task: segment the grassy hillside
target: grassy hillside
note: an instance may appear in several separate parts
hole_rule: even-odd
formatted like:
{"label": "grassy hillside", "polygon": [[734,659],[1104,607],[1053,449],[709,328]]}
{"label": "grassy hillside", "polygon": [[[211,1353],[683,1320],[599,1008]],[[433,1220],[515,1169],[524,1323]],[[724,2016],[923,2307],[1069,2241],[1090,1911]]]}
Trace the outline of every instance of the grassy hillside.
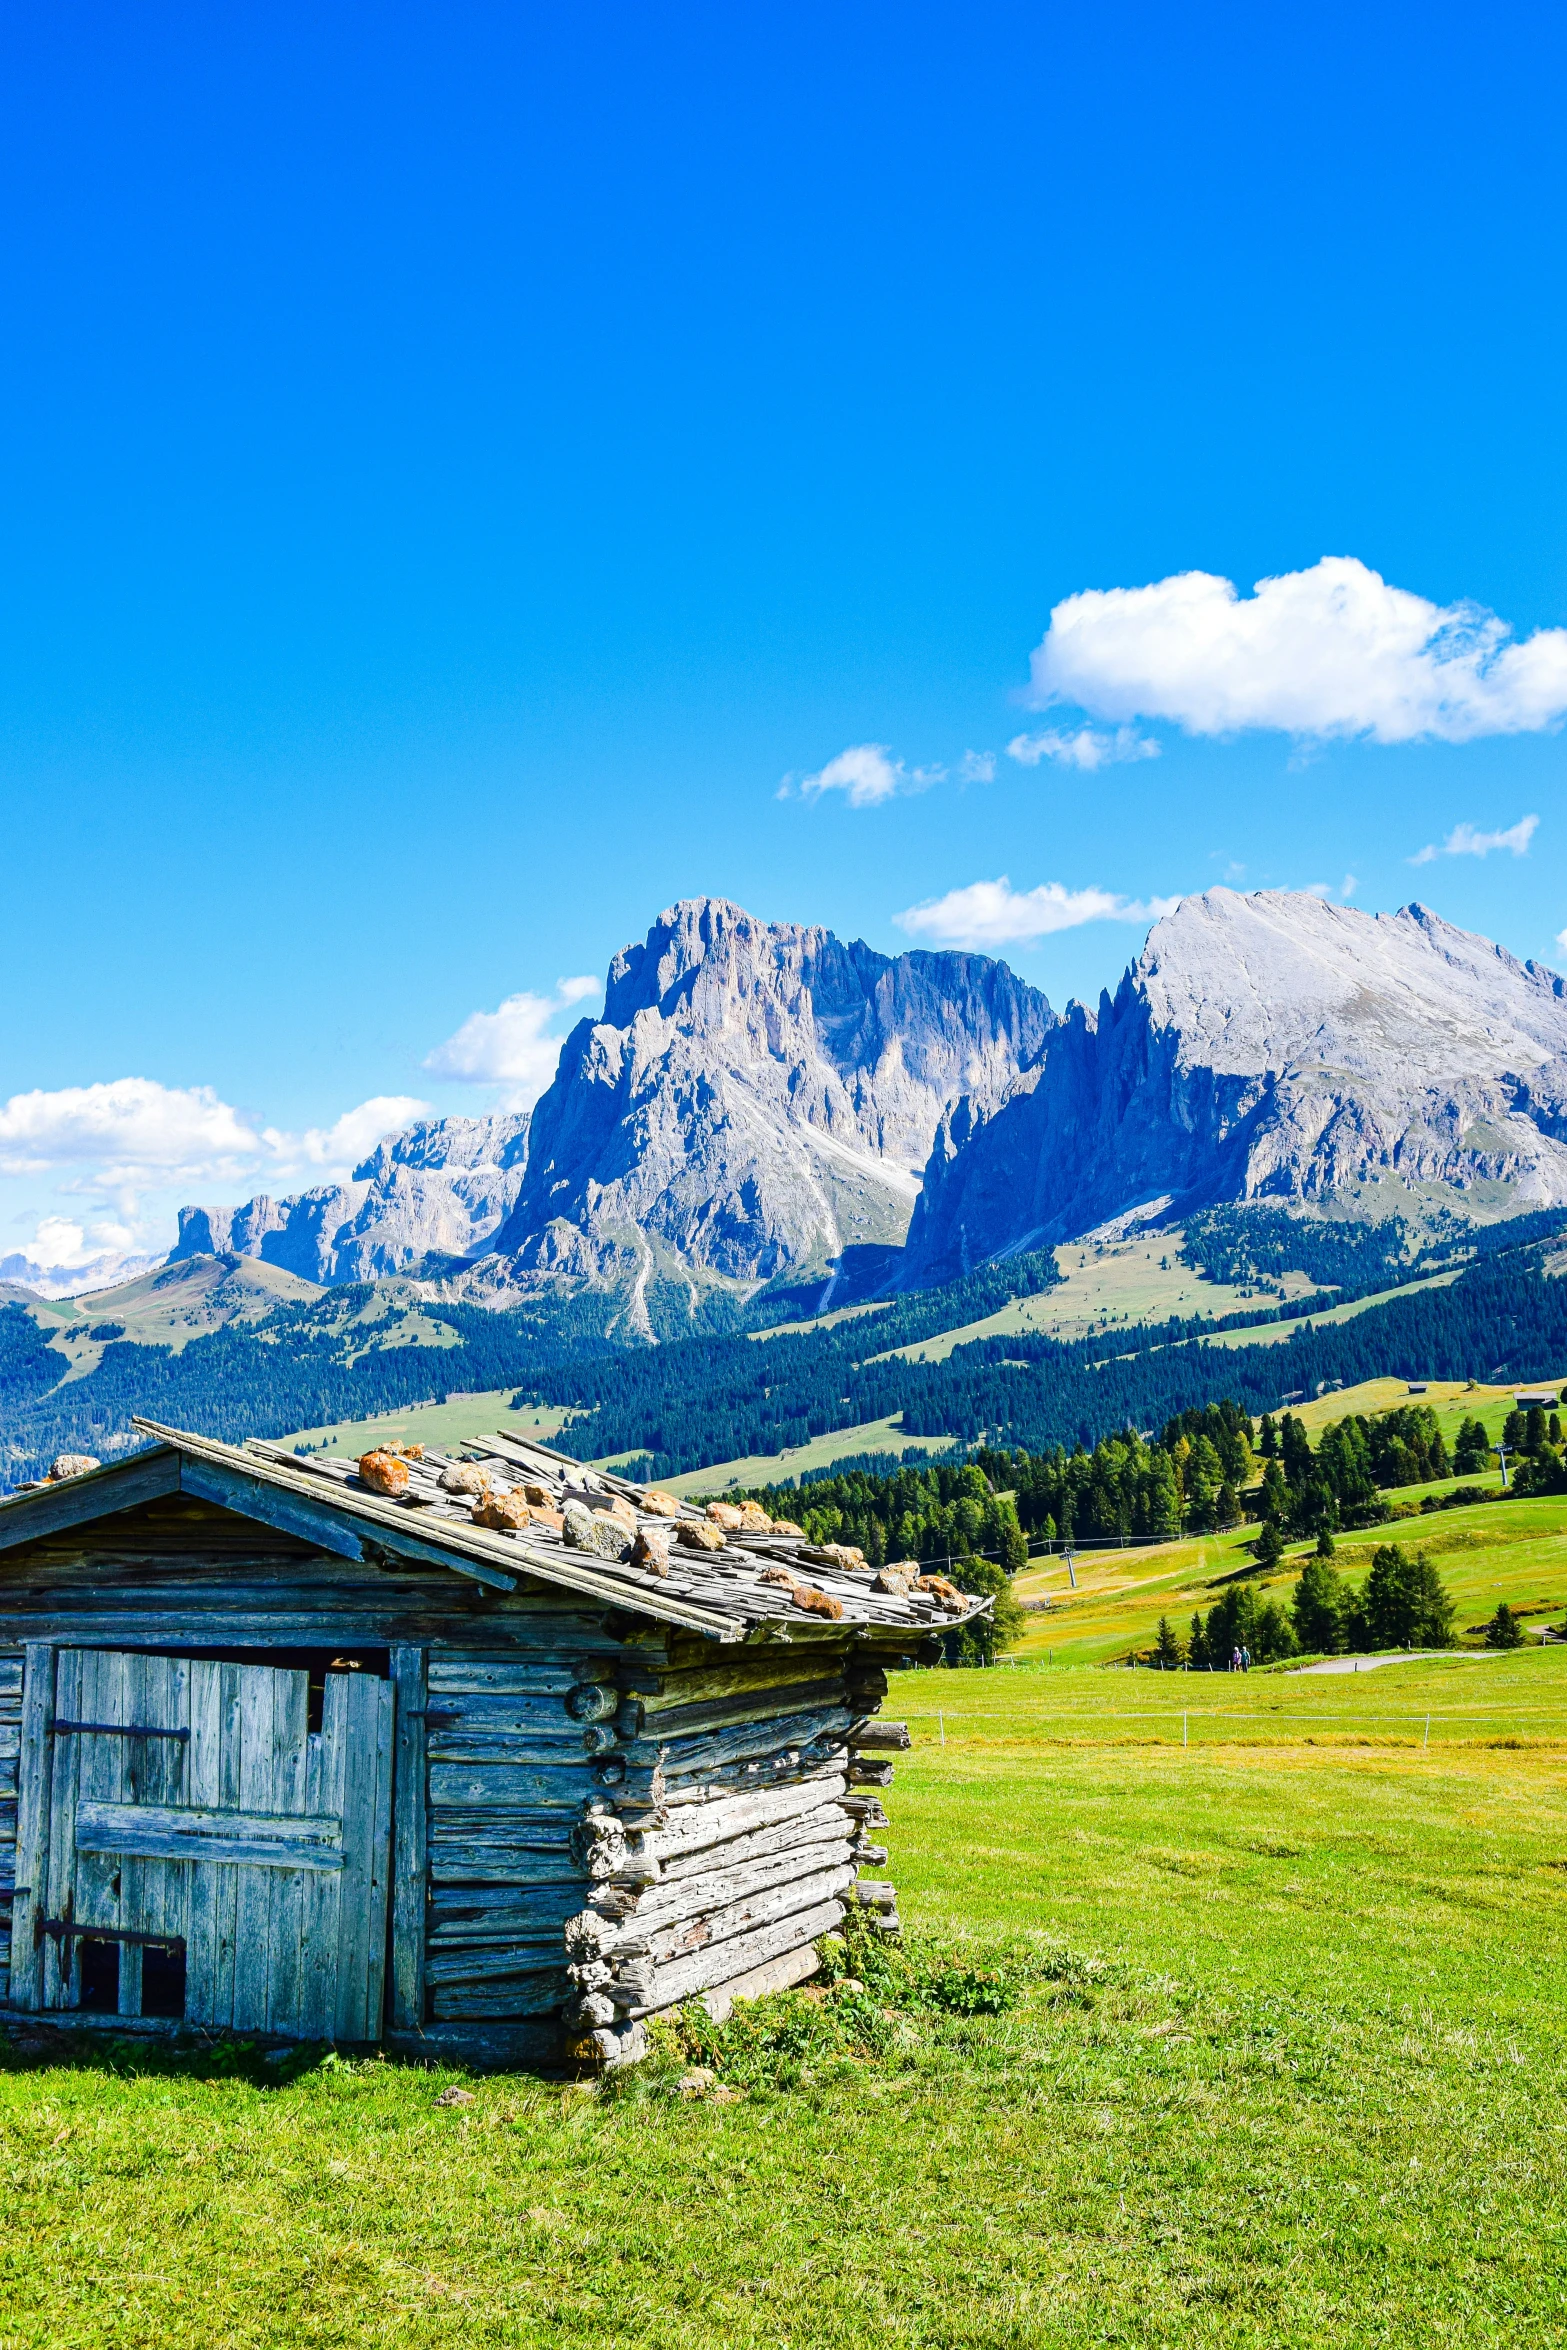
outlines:
{"label": "grassy hillside", "polygon": [[514,1410],[510,1387],[467,1395],[453,1395],[446,1400],[292,1433],[283,1440],[338,1457],[354,1458],[386,1442],[419,1443],[442,1449],[457,1449],[465,1440],[507,1429],[549,1443],[566,1415],[561,1410]]}
{"label": "grassy hillside", "polygon": [[[1567,1649],[1332,1683],[1226,1683],[1229,1719],[1182,1750],[1174,1712],[1128,1720],[1181,1694],[1154,1676],[1032,1670],[900,1676],[888,1708],[915,1736],[889,1797],[895,1873],[914,1962],[869,2000],[795,1992],[746,2012],[706,2044],[724,2099],[681,2095],[678,2053],[603,2091],[347,2058],[272,2066],[218,2049],[164,2064],[129,2043],[13,2046],[0,2071],[4,2340],[31,2350],[410,2345],[422,2350],[714,2350],[1060,2350],[1200,2344],[1207,2350],[1532,2350],[1563,2338],[1566,2046],[1559,1988],[1567,1955]],[[989,1998],[998,2014],[921,2004],[920,1980]]]}
{"label": "grassy hillside", "polygon": [[[1037,1659],[1050,1652],[1059,1664],[1120,1660],[1150,1648],[1161,1614],[1184,1636],[1194,1610],[1211,1608],[1222,1577],[1248,1564],[1252,1526],[1225,1533],[1130,1550],[1082,1552],[1075,1562],[1075,1593],[1065,1564],[1055,1559],[1019,1574],[1013,1586],[1020,1600],[1049,1605],[1032,1608],[1018,1655]],[[1480,1636],[1466,1631],[1494,1614],[1502,1600],[1536,1625],[1567,1620],[1567,1497],[1542,1500],[1502,1500],[1423,1516],[1337,1537],[1335,1565],[1353,1585],[1361,1580],[1376,1546],[1393,1540],[1422,1549],[1435,1561],[1457,1605],[1457,1625],[1463,1645],[1480,1647]],[[1312,1543],[1290,1545],[1280,1571],[1253,1584],[1260,1594],[1288,1603]],[[1407,1488],[1391,1498],[1400,1503],[1409,1499]]]}

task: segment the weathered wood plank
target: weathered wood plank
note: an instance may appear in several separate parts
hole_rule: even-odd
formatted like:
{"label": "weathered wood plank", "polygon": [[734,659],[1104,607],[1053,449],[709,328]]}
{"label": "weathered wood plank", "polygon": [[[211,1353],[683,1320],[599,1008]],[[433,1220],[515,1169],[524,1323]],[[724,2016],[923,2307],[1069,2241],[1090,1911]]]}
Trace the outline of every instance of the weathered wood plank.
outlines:
{"label": "weathered wood plank", "polygon": [[387,2004],[388,2025],[393,2029],[411,2029],[424,2022],[426,1919],[428,1880],[426,1756],[427,1651],[402,1643],[391,1650],[390,1667],[396,1707],[393,1792],[391,1968]]}
{"label": "weathered wood plank", "polygon": [[649,1712],[645,1699],[627,1700],[620,1717],[620,1728],[629,1737],[640,1735],[652,1742],[663,1742],[700,1733],[791,1715],[813,1708],[840,1708],[848,1705],[847,1685],[841,1673],[807,1680],[799,1679],[755,1690],[739,1689],[717,1697]]}
{"label": "weathered wood plank", "polygon": [[[428,1686],[431,1699],[439,1703],[484,1697],[560,1702],[585,1677],[612,1676],[622,1652],[621,1645],[584,1623],[579,1636],[569,1629],[569,1622],[535,1653],[520,1657],[472,1656],[433,1652],[428,1659]],[[598,1669],[585,1676],[579,1667],[585,1663]]]}
{"label": "weathered wood plank", "polygon": [[0,1552],[58,1533],[179,1490],[180,1462],[172,1452],[149,1453],[0,1503]]}
{"label": "weathered wood plank", "polygon": [[[192,1870],[188,1903],[186,2020],[210,2028],[218,2025],[218,1983],[221,1964],[218,1890],[222,1868],[210,1855],[199,1855]],[[191,1809],[215,1810],[221,1781],[220,1772],[222,1666],[203,1659],[192,1664],[190,1683],[190,1729],[187,1788]],[[222,2021],[228,2021],[232,1991]]]}
{"label": "weathered wood plank", "polygon": [[[270,2012],[270,1874],[260,1870],[240,1869],[237,1874],[234,1952],[233,2027],[239,2030],[267,2030]],[[249,1814],[270,1814],[278,1811],[273,1782],[274,1735],[279,1681],[286,1677],[271,1667],[241,1667],[239,1671],[240,1754],[239,1807]]]}
{"label": "weathered wood plank", "polygon": [[541,2016],[556,2013],[571,1988],[563,1969],[555,1972],[522,1974],[491,1984],[437,1986],[430,1992],[433,2015],[437,2022],[464,2018]]}
{"label": "weathered wood plank", "polygon": [[304,1816],[291,1818],[210,1807],[88,1801],[77,1804],[76,1839],[77,1852],[124,1855],[179,1862],[232,1863],[286,1871],[342,1869],[342,1820]]}
{"label": "weathered wood plank", "polygon": [[37,1643],[25,1649],[22,1700],[22,1751],[17,1820],[15,1894],[12,1922],[12,1959],[9,1984],[10,2003],[31,2013],[43,2004],[42,1952],[35,1937],[35,1919],[43,1913],[47,1896],[56,1654],[54,1647]]}
{"label": "weathered wood plank", "polygon": [[431,1762],[537,1762],[550,1768],[560,1762],[579,1762],[617,1747],[616,1733],[603,1723],[572,1723],[563,1716],[548,1730],[509,1730],[487,1723],[454,1727],[430,1719],[428,1741]]}
{"label": "weathered wood plank", "polygon": [[841,1766],[826,1764],[788,1784],[737,1793],[721,1792],[670,1813],[668,1820],[644,1833],[643,1848],[664,1866],[741,1834],[784,1824],[823,1805],[841,1803],[847,1782]]}
{"label": "weathered wood plank", "polygon": [[628,2005],[626,2012],[634,2018],[674,2005],[713,1986],[733,1979],[737,1973],[749,1972],[794,1948],[801,1948],[842,1924],[844,1905],[831,1898],[798,1913],[701,1950],[656,1970],[653,1994],[648,2000]]}
{"label": "weathered wood plank", "polygon": [[[653,1925],[648,1933],[655,1965],[675,1961],[697,1948],[705,1948],[753,1931],[816,1903],[838,1898],[855,1879],[857,1867],[845,1858],[790,1877],[786,1880],[725,1902],[720,1906]],[[638,1931],[643,1930],[639,1912]]]}
{"label": "weathered wood plank", "polygon": [[376,1770],[371,1854],[372,1868],[369,1932],[370,1965],[365,1986],[365,2038],[380,2038],[384,2021],[390,1899],[395,1727],[395,1694],[388,1680],[375,1683],[376,1709],[375,1734]]}
{"label": "weathered wood plank", "polygon": [[838,1652],[803,1654],[791,1648],[754,1650],[737,1657],[727,1650],[721,1663],[709,1656],[699,1662],[667,1667],[658,1690],[642,1692],[647,1716],[682,1710],[693,1703],[717,1701],[737,1695],[749,1695],[784,1688],[810,1676],[842,1675],[851,1652],[846,1642]]}
{"label": "weathered wood plank", "polygon": [[[341,1872],[308,1872],[303,1880],[301,1942],[298,1967],[297,2029],[302,2039],[330,2038],[332,2023],[332,1992]],[[325,1742],[321,1732],[310,1732],[305,1743],[305,1815],[309,1817],[331,1816],[324,1811],[324,1789],[327,1767]]]}
{"label": "weathered wood plank", "polygon": [[837,1829],[823,1828],[810,1837],[772,1852],[714,1867],[699,1874],[664,1879],[639,1893],[634,1914],[637,1933],[652,1931],[668,1922],[706,1916],[749,1893],[830,1867],[847,1864],[852,1855],[847,1825],[840,1815]]}
{"label": "weathered wood plank", "polygon": [[493,1885],[441,1890],[432,1896],[429,1936],[431,1950],[456,1943],[484,1941],[510,1935],[524,1940],[554,1931],[557,1939],[566,1919],[581,1910],[585,1888],[582,1880],[538,1886]]}
{"label": "weathered wood plank", "polygon": [[676,1883],[720,1866],[739,1865],[809,1843],[852,1835],[851,1829],[837,1801],[829,1799],[797,1812],[780,1823],[758,1827],[730,1838],[693,1849],[678,1849],[658,1865],[660,1884]]}
{"label": "weathered wood plank", "polygon": [[431,1950],[428,1963],[428,1981],[433,1992],[457,1983],[489,1982],[531,1971],[542,1972],[560,1968],[564,1963],[563,1947],[559,1933],[552,1937],[539,1935],[529,1943],[518,1939],[486,1946],[467,1945]]}
{"label": "weathered wood plank", "polygon": [[479,1806],[487,1803],[544,1809],[562,1807],[575,1811],[586,1797],[601,1793],[601,1785],[586,1762],[556,1767],[491,1764],[431,1763],[429,1774],[431,1805]]}
{"label": "weathered wood plank", "polygon": [[[285,2033],[300,2033],[307,1875],[296,1867],[275,1871],[269,1887],[269,2029]],[[307,1675],[289,1673],[278,1686],[274,1704],[272,1777],[274,1810],[297,1819],[303,1817],[307,1805],[309,1692]]]}
{"label": "weathered wood plank", "polygon": [[713,1986],[702,1994],[703,2002],[712,2020],[720,2024],[728,2020],[737,2001],[753,1999],[796,1986],[817,1972],[820,1962],[814,1943],[808,1942],[777,1957]]}
{"label": "weathered wood plank", "polygon": [[327,1675],[328,1714],[323,1727],[344,1740],[345,1771],[343,1801],[345,1867],[340,1890],[338,1970],[334,2037],[348,2042],[378,2037],[381,2020],[391,1803],[391,1721],[393,1701],[390,1684],[361,1674]]}
{"label": "weathered wood plank", "polygon": [[[74,1822],[82,1739],[56,1739],[51,1791],[45,1915],[57,1917],[74,1909],[75,1879]],[[44,1947],[43,2004],[48,2010],[76,2005],[78,1945],[73,1944],[62,1965],[62,1945],[50,1939]],[[81,1708],[84,1658],[80,1651],[61,1650],[56,1667],[55,1718],[84,1719]],[[120,1741],[104,1741],[105,1745],[117,1747]]]}
{"label": "weathered wood plank", "polygon": [[846,1739],[853,1716],[844,1704],[822,1706],[664,1742],[646,1738],[623,1741],[619,1750],[630,1770],[660,1766],[669,1779],[704,1771],[712,1767],[777,1754],[788,1748],[809,1746],[827,1739]]}

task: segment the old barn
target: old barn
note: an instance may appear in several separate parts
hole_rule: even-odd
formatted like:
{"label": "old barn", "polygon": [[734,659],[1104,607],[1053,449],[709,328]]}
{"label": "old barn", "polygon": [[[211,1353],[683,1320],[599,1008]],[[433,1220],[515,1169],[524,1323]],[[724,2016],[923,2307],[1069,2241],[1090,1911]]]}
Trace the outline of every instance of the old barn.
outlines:
{"label": "old barn", "polygon": [[857,1880],[886,1861],[878,1796],[907,1733],[877,1720],[888,1671],[981,1604],[912,1566],[870,1569],[855,1551],[817,1547],[751,1505],[697,1508],[501,1434],[448,1455],[391,1448],[350,1464],[254,1441],[242,1449],[139,1422],[149,1448],[0,1502],[0,1769],[15,1776],[0,1803],[8,2008],[59,2021],[369,2043],[498,2063],[623,2062],[643,2046],[642,2018],[700,1993],[714,2006],[809,1976],[817,1940],[858,1900],[892,1922],[892,1887]]}

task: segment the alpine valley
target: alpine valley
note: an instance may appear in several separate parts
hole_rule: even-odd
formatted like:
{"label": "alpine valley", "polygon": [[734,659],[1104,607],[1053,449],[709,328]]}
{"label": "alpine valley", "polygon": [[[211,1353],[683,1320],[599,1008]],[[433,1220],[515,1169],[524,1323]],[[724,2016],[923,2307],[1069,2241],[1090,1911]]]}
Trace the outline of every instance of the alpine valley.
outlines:
{"label": "alpine valley", "polygon": [[1159,921],[1113,995],[1059,1012],[1000,961],[964,952],[884,955],[816,928],[764,923],[718,899],[677,904],[611,962],[602,1017],[578,1024],[534,1109],[428,1122],[385,1138],[346,1182],[290,1198],[184,1208],[171,1258],[112,1289],[67,1300],[0,1286],[0,1472],[20,1479],[63,1449],[107,1455],[133,1441],[132,1412],[231,1438],[317,1431],[470,1393],[532,1414],[563,1450],[664,1475],[792,1456],[834,1434],[881,1459],[921,1445],[1077,1443],[1229,1393],[1253,1411],[1326,1382],[1378,1375],[1533,1378],[1567,1356],[1567,982],[1415,906],[1371,916],[1305,895],[1212,890]]}

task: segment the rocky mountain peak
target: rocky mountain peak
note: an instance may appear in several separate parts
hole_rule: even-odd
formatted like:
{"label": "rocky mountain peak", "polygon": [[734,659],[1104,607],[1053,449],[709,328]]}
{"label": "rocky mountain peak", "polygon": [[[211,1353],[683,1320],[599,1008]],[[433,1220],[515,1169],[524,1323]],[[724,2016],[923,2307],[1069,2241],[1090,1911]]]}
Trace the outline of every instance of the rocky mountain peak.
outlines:
{"label": "rocky mountain peak", "polygon": [[1501,1211],[1567,1201],[1567,983],[1414,903],[1389,914],[1368,914],[1302,893],[1212,890],[1190,899],[1153,927],[1143,951],[1095,1017],[1072,1006],[1038,1070],[993,1114],[954,1112],[937,1141],[910,1236],[906,1278],[929,1281],[1010,1247],[1060,1240],[1160,1196],[1187,1208],[1222,1200],[1267,1199],[1298,1206],[1353,1201],[1365,1186],[1437,1187]]}

